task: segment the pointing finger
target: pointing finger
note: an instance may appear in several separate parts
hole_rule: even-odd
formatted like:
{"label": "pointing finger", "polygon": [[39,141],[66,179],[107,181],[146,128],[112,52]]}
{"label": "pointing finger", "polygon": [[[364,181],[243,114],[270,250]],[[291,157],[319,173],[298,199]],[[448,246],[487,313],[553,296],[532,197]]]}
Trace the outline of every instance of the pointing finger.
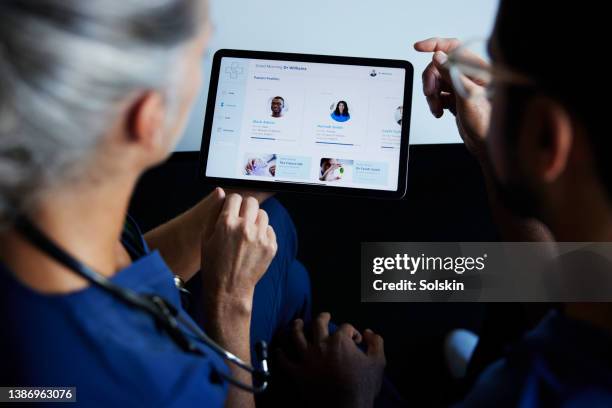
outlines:
{"label": "pointing finger", "polygon": [[414,45],[415,50],[421,52],[432,52],[441,51],[447,53],[459,47],[461,43],[458,39],[454,38],[444,38],[434,37],[428,39],[416,42]]}

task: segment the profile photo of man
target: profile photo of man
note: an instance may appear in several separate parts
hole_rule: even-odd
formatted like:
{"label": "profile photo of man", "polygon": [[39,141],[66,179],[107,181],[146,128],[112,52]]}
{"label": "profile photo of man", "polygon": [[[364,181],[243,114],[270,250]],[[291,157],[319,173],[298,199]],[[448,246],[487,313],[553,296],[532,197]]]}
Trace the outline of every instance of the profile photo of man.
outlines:
{"label": "profile photo of man", "polygon": [[376,77],[378,75],[376,70],[374,69],[373,69],[370,74],[371,77]]}
{"label": "profile photo of man", "polygon": [[277,96],[271,99],[271,110],[272,112],[271,117],[275,118],[279,118],[283,117],[284,110],[285,106],[285,102],[284,98],[280,96]]}
{"label": "profile photo of man", "polygon": [[395,120],[397,123],[397,124],[401,126],[402,125],[403,113],[403,106],[399,106],[396,108],[395,115]]}

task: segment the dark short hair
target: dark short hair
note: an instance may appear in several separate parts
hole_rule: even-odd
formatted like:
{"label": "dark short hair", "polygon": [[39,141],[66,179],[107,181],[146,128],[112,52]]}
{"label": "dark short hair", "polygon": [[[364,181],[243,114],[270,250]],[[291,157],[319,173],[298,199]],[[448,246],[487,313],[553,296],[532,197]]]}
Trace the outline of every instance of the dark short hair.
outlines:
{"label": "dark short hair", "polygon": [[[588,0],[577,2],[560,2],[524,0],[501,0],[496,27],[496,37],[503,60],[506,65],[533,78],[537,84],[532,92],[540,91],[558,100],[586,131],[594,154],[595,167],[612,200],[612,165],[608,164],[612,146],[612,137],[609,129],[612,125],[606,95],[608,81],[605,77],[609,34],[608,7],[605,3]],[[521,104],[514,102],[513,114],[522,114]],[[522,94],[517,90],[513,94]]]}
{"label": "dark short hair", "polygon": [[274,99],[279,99],[283,101],[283,105],[285,102],[284,98],[280,96],[275,96],[277,97],[272,98],[272,102]]}

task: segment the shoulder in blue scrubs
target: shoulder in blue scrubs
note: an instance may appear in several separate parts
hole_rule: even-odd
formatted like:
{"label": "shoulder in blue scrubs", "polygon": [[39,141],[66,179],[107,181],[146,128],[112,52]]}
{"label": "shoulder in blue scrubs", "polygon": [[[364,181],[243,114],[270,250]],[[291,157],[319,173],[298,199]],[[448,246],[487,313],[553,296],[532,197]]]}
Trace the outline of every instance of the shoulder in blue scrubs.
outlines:
{"label": "shoulder in blue scrubs", "polygon": [[612,407],[612,358],[611,346],[612,338],[609,332],[586,323],[568,318],[557,312],[552,312],[532,331],[510,350],[507,356],[486,369],[464,401],[458,407],[482,407],[487,406],[510,407]]}
{"label": "shoulder in blue scrubs", "polygon": [[[220,380],[219,372],[229,373],[229,369],[217,354],[203,344],[198,343],[205,356],[200,356],[182,351],[165,332],[159,330],[149,315],[126,305],[100,289],[92,286],[69,295],[46,295],[35,292],[19,282],[10,271],[0,264],[0,315],[2,331],[0,342],[1,385],[28,386],[77,386],[77,402],[87,406],[158,406],[167,407],[184,406],[223,407],[228,386]],[[128,220],[122,241],[133,257],[133,263],[111,278],[114,283],[142,293],[157,293],[181,310],[179,294],[174,285],[173,275],[158,252],[149,252],[135,224]]]}

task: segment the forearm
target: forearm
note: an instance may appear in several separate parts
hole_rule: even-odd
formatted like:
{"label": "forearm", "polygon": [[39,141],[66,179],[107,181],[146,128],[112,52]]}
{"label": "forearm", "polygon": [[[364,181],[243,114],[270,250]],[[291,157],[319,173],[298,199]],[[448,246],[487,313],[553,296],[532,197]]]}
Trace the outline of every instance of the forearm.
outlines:
{"label": "forearm", "polygon": [[[204,302],[203,306],[205,310],[206,319],[203,323],[205,329],[208,335],[212,338],[223,348],[240,358],[241,360],[250,364],[251,360],[250,345],[250,326],[251,314],[250,309],[238,309],[227,302],[220,300],[214,302],[213,306],[210,302]],[[254,407],[255,405],[253,394],[230,385],[225,407]],[[248,385],[252,385],[252,375],[248,372],[232,363],[228,363],[233,378],[238,381]]]}
{"label": "forearm", "polygon": [[198,205],[186,212],[163,224],[145,234],[145,239],[149,247],[153,250],[158,250],[172,271],[186,281],[192,278],[195,273],[200,269],[201,261],[201,242],[205,217]]}
{"label": "forearm", "polygon": [[[246,329],[238,330],[233,330],[231,335],[219,341],[222,346],[239,357],[242,360],[250,364],[251,360],[250,349],[250,343],[249,339],[250,335],[249,328],[250,322],[247,322]],[[253,394],[231,385],[230,387],[225,405],[227,407],[254,407],[255,403]],[[230,370],[234,379],[246,385],[252,385],[252,374],[233,364],[230,363]]]}

